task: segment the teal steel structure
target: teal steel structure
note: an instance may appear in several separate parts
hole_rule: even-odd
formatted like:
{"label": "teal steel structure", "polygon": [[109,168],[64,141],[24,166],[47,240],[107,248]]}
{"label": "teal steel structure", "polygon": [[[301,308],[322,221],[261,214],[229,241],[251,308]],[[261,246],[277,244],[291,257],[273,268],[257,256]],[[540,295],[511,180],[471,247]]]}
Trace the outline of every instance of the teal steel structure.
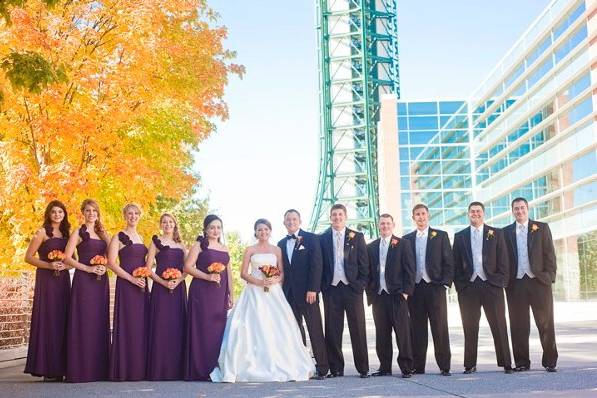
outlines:
{"label": "teal steel structure", "polygon": [[385,93],[399,94],[398,54],[396,8],[396,0],[318,0],[319,65],[321,118],[320,123],[321,136],[320,175],[311,221],[311,228],[318,232],[329,226],[329,209],[335,203],[343,203],[349,210],[349,224],[370,237],[377,236],[378,196],[377,167],[377,124],[379,120],[380,98]]}

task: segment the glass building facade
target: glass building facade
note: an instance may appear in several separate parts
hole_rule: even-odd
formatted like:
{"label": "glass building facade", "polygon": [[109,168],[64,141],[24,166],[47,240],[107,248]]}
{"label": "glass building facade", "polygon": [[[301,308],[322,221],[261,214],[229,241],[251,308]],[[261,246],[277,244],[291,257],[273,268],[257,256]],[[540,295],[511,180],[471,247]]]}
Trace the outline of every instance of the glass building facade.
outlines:
{"label": "glass building facade", "polygon": [[401,227],[404,233],[412,229],[410,210],[415,203],[423,202],[429,205],[433,224],[452,233],[467,226],[466,207],[471,200],[481,200],[486,206],[486,223],[501,227],[513,222],[510,206],[511,199],[520,196],[527,198],[530,205],[530,218],[550,223],[557,252],[558,272],[555,292],[557,298],[570,300],[597,298],[597,132],[595,128],[597,100],[597,68],[592,67],[597,50],[597,2],[582,0],[553,0],[471,96],[465,101],[398,102],[397,127],[400,168],[398,177],[401,189]]}

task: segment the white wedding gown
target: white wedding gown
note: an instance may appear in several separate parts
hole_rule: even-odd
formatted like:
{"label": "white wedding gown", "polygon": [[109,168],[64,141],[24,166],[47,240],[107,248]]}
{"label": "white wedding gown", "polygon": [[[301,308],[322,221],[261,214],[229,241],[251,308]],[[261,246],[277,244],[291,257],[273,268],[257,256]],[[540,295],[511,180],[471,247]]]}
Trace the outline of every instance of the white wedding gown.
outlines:
{"label": "white wedding gown", "polygon": [[[303,344],[299,329],[290,307],[286,300],[280,283],[269,287],[269,292],[264,292],[263,287],[247,284],[235,306],[229,315],[225,329],[218,364],[210,376],[213,382],[244,382],[299,381],[308,380],[315,372],[314,363],[308,350]],[[251,255],[250,269],[252,276],[261,279],[265,278],[258,267],[265,264],[276,265],[276,255],[267,253]]]}

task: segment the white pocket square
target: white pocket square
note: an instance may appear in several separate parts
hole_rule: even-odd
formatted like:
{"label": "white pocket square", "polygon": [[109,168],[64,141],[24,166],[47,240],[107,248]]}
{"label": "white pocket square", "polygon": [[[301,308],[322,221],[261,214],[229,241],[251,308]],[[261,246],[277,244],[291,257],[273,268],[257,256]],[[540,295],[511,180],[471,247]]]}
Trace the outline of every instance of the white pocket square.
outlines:
{"label": "white pocket square", "polygon": [[302,245],[301,245],[296,249],[299,250],[305,250],[305,247]]}

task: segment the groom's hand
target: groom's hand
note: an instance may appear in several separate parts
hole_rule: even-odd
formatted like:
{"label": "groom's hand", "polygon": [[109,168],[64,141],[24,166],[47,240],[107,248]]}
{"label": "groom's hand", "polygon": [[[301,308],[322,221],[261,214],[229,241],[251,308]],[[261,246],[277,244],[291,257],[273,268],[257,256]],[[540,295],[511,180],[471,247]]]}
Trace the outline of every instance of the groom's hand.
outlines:
{"label": "groom's hand", "polygon": [[316,292],[308,291],[306,294],[306,301],[308,304],[312,304],[315,303],[317,297],[317,293]]}

